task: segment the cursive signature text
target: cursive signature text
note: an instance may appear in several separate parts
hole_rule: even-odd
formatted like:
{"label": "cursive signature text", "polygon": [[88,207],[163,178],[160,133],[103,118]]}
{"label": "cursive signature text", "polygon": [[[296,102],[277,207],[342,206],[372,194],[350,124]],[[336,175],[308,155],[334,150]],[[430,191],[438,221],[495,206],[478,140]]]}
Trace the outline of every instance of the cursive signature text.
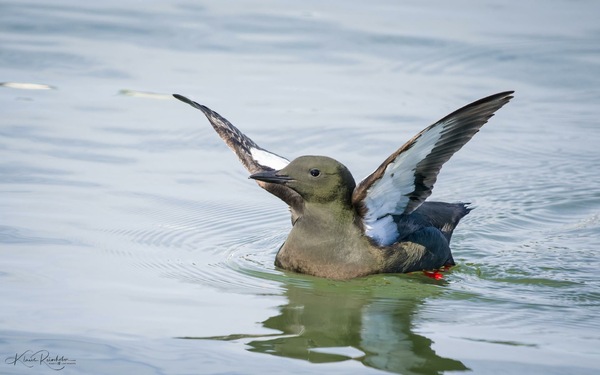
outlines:
{"label": "cursive signature text", "polygon": [[5,359],[5,364],[17,366],[17,364],[21,364],[32,369],[35,366],[40,366],[44,365],[53,370],[58,371],[62,370],[68,365],[76,365],[76,359],[71,359],[61,355],[52,356],[48,350],[39,350],[37,351],[27,350],[18,354],[16,352],[14,356],[10,356]]}

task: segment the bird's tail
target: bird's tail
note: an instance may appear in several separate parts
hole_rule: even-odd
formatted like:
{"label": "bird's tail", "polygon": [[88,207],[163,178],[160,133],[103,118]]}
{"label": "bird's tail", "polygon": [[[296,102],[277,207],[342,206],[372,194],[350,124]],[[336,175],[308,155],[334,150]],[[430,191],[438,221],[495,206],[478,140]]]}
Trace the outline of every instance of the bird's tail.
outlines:
{"label": "bird's tail", "polygon": [[468,207],[468,203],[455,203],[433,202],[426,201],[412,214],[418,214],[424,220],[436,228],[440,229],[449,242],[453,232],[461,219],[469,213],[473,209]]}

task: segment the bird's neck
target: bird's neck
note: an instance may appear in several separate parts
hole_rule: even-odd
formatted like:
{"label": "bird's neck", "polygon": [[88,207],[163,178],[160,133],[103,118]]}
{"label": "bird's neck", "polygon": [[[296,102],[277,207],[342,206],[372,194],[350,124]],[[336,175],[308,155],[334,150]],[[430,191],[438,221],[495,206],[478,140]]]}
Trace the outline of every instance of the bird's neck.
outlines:
{"label": "bird's neck", "polygon": [[276,263],[280,267],[318,276],[333,278],[347,278],[360,276],[372,273],[377,266],[378,261],[371,250],[368,241],[355,221],[356,213],[350,205],[330,204],[314,204],[306,203],[302,215],[295,224],[287,240],[278,253]]}
{"label": "bird's neck", "polygon": [[333,230],[339,227],[342,228],[347,228],[348,225],[354,223],[357,216],[353,207],[348,203],[342,203],[335,201],[337,202],[315,204],[309,203],[305,204],[302,215],[304,224],[309,225],[325,226]]}

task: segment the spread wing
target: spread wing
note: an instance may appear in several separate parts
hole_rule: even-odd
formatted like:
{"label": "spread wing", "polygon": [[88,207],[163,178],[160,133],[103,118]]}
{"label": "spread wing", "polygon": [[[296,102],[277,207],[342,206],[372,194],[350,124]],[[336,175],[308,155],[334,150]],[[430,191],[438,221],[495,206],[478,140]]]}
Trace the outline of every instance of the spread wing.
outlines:
{"label": "spread wing", "polygon": [[[175,98],[203,112],[215,130],[223,140],[236,155],[247,170],[252,174],[256,173],[282,169],[289,163],[289,160],[262,148],[244,134],[227,120],[207,107],[178,94],[173,94]],[[258,185],[281,199],[290,206],[292,213],[292,219],[294,222],[297,214],[301,208],[301,199],[299,195],[291,189],[283,185],[257,181]]]}
{"label": "spread wing", "polygon": [[470,104],[448,115],[419,133],[386,159],[375,171],[358,184],[353,194],[352,201],[363,221],[365,234],[381,245],[389,245],[395,242],[399,236],[397,225],[394,221],[393,215],[409,214],[418,208],[431,194],[439,172],[443,164],[457,151],[472,138],[494,113],[511,99],[512,90],[484,98]]}

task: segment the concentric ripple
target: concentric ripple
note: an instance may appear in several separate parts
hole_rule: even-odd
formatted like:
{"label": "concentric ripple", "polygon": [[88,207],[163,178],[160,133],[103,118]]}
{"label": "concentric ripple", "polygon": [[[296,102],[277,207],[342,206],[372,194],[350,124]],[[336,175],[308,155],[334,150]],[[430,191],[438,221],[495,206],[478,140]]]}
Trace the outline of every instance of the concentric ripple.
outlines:
{"label": "concentric ripple", "polygon": [[267,294],[278,292],[281,273],[275,269],[273,262],[278,249],[285,239],[288,229],[285,223],[289,220],[281,210],[255,207],[234,202],[197,202],[164,196],[123,194],[131,201],[136,197],[139,204],[120,209],[134,218],[129,221],[137,225],[118,228],[103,229],[103,249],[116,256],[128,258],[134,266],[156,271],[162,276],[187,282],[211,286],[217,289],[233,292]]}

